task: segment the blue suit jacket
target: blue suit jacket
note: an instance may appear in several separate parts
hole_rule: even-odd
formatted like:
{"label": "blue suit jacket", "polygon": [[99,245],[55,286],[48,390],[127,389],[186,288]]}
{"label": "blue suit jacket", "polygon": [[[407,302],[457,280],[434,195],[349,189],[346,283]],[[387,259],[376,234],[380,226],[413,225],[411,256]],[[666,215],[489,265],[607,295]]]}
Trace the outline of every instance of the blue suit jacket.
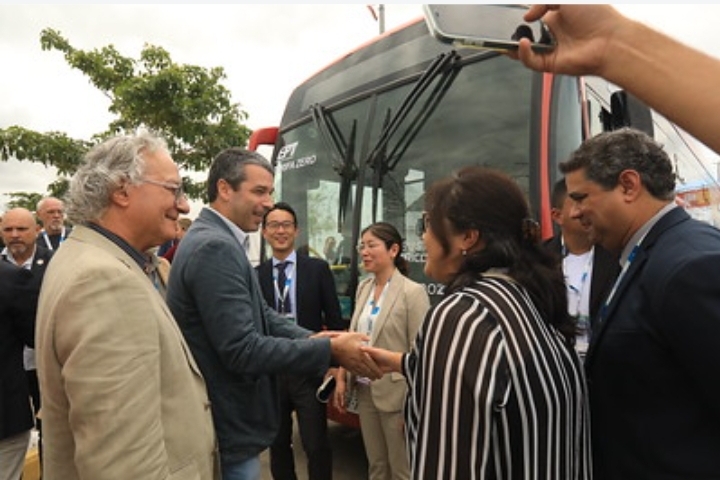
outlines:
{"label": "blue suit jacket", "polygon": [[[343,321],[334,280],[327,261],[296,253],[297,263],[295,285],[296,293],[295,297],[297,305],[295,307],[298,325],[302,327],[316,332],[324,329],[333,330],[342,330],[347,329],[349,322]],[[264,298],[271,308],[276,304],[273,274],[272,258],[258,265],[257,271]]]}
{"label": "blue suit jacket", "polygon": [[279,423],[274,374],[285,373],[319,376],[329,368],[331,355],[329,339],[305,339],[311,332],[281,318],[264,301],[255,271],[238,241],[218,214],[207,209],[202,210],[179,245],[171,269],[167,294],[167,301],[206,380],[223,462],[236,463],[257,455],[271,444],[275,437]]}
{"label": "blue suit jacket", "polygon": [[649,232],[619,286],[592,340],[586,360],[590,392],[595,478],[619,480],[664,479],[682,480],[720,477],[720,364],[720,231],[707,224],[691,219],[683,209],[676,208],[661,218]]}
{"label": "blue suit jacket", "polygon": [[4,261],[0,261],[0,440],[4,439],[31,429],[34,424],[32,411],[29,402],[29,394],[27,380],[23,366],[23,349],[25,345],[34,345],[35,314],[37,306],[38,290],[32,285],[33,277],[32,273]]}
{"label": "blue suit jacket", "polygon": [[29,389],[23,365],[23,347],[34,345],[35,316],[40,288],[46,267],[52,255],[52,251],[37,245],[30,271],[14,272],[20,269],[5,259],[0,259],[2,265],[2,277],[0,281],[0,351],[0,439],[28,430],[34,425],[34,414],[28,404]]}

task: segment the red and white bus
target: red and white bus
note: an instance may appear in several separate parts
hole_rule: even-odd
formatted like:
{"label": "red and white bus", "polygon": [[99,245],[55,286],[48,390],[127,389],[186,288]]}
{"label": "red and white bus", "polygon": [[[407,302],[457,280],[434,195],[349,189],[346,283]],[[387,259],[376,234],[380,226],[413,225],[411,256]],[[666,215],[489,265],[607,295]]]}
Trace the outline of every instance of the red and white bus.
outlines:
{"label": "red and white bus", "polygon": [[[432,38],[422,17],[345,55],[295,88],[289,99],[279,126],[255,131],[248,146],[253,149],[263,144],[273,146],[271,159],[276,169],[276,197],[293,205],[302,228],[299,243],[312,254],[324,257],[331,263],[345,316],[351,316],[356,285],[363,274],[355,247],[361,228],[379,219],[394,224],[404,236],[406,257],[411,267],[410,277],[424,284],[434,302],[443,294],[443,286],[423,276],[425,249],[415,231],[423,206],[423,194],[430,184],[464,165],[475,164],[503,170],[514,178],[526,194],[546,238],[554,233],[550,215],[550,190],[559,175],[557,166],[587,137],[622,126],[632,126],[647,131],[664,144],[673,159],[679,177],[718,192],[717,182],[691,147],[691,139],[629,95],[601,79],[572,77],[534,72],[497,52],[473,49],[456,50]],[[335,249],[325,250],[334,241]]]}

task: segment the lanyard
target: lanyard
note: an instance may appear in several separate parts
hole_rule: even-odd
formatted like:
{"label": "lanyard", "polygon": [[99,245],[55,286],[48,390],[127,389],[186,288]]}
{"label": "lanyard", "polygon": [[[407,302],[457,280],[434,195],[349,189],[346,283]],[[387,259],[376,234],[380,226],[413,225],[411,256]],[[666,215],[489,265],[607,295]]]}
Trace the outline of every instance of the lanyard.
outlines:
{"label": "lanyard", "polygon": [[[46,245],[49,250],[53,251],[54,249],[47,233],[43,228],[42,233],[42,235],[44,239]],[[58,246],[65,240],[66,236],[66,230],[64,226],[63,225],[59,239]]]}
{"label": "lanyard", "polygon": [[366,335],[371,336],[372,331],[374,322],[381,310],[381,305],[387,292],[390,281],[389,279],[385,285],[376,303],[373,298],[372,291],[366,308],[367,315],[365,323],[366,327]]}
{"label": "lanyard", "polygon": [[[579,287],[577,287],[566,280],[567,286],[570,291],[577,296],[574,313],[569,311],[571,316],[576,316],[580,314],[580,310],[583,294],[594,258],[594,246],[590,251],[582,271],[580,279]],[[563,252],[566,253],[563,259],[564,265],[568,256],[563,245]],[[563,269],[567,272],[567,268]]]}
{"label": "lanyard", "polygon": [[627,259],[624,263],[620,272],[614,284],[601,309],[599,319],[602,323],[606,318],[608,306],[609,306],[622,280],[629,269],[636,256],[641,244],[645,237],[644,235],[632,249]]}
{"label": "lanyard", "polygon": [[283,291],[281,293],[278,284],[278,277],[277,268],[273,267],[273,283],[276,296],[277,297],[280,309],[285,304],[288,297],[293,278],[295,274],[296,270],[296,262],[292,262],[292,269],[289,276],[287,274],[286,279],[283,287]]}

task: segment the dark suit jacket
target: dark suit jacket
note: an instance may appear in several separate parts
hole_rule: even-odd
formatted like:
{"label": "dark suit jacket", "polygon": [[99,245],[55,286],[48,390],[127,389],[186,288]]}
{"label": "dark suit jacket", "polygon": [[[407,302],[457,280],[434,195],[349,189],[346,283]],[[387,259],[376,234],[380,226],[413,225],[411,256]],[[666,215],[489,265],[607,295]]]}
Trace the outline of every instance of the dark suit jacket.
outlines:
{"label": "dark suit jacket", "polygon": [[678,480],[720,478],[720,360],[720,231],[709,225],[692,219],[684,210],[677,208],[664,215],[652,228],[639,248],[608,307],[607,314],[592,338],[586,359],[589,384],[595,473],[595,479],[630,480],[654,479]]}
{"label": "dark suit jacket", "polygon": [[[36,244],[36,249],[30,270],[33,274],[31,278],[31,287],[35,292],[35,298],[37,299],[38,295],[47,266],[53,255],[53,251],[46,248],[46,247]],[[4,263],[10,263],[4,255],[1,257]]]}
{"label": "dark suit jacket", "polygon": [[[295,299],[296,303],[295,308],[297,316],[297,323],[302,327],[316,332],[324,329],[333,330],[343,330],[347,328],[348,322],[343,321],[333,276],[326,261],[296,253],[297,265],[294,282],[296,291]],[[273,283],[273,263],[271,259],[260,264],[257,268],[259,281],[265,301],[272,308],[276,305],[275,290]]]}
{"label": "dark suit jacket", "polygon": [[[590,286],[590,305],[591,329],[594,333],[596,326],[597,316],[619,273],[620,267],[617,258],[601,246],[596,245],[593,260],[592,276]],[[560,234],[546,241],[544,245],[559,256],[560,260],[562,253],[562,244]]]}
{"label": "dark suit jacket", "polygon": [[47,266],[53,255],[53,251],[39,245],[37,246],[33,262],[31,268],[33,275],[33,283],[39,292]]}
{"label": "dark suit jacket", "polygon": [[[53,251],[48,249],[45,247],[36,243],[36,250],[34,255],[33,262],[30,269],[33,274],[33,278],[32,282],[33,286],[39,290],[48,264],[53,255]],[[8,259],[3,254],[2,258],[5,262],[10,263]]]}
{"label": "dark suit jacket", "polygon": [[23,365],[23,346],[34,346],[35,314],[37,306],[38,291],[32,285],[33,273],[0,260],[0,440],[31,429],[34,424],[33,415],[29,401],[28,384]]}
{"label": "dark suit jacket", "polygon": [[[52,238],[48,236],[46,241],[46,235],[42,232],[39,234],[36,240],[36,245],[52,252],[56,251],[64,240],[69,236],[72,230],[72,227],[65,227],[65,234],[63,238],[61,234],[52,236]],[[50,242],[53,249],[49,248],[47,242]]]}
{"label": "dark suit jacket", "polygon": [[255,269],[251,265],[244,250],[230,228],[218,214],[205,207],[180,243],[171,268],[167,294],[167,301],[206,380],[222,457],[224,462],[237,463],[259,454],[273,442],[279,425],[275,375],[281,373],[321,376],[329,367],[331,358],[330,340],[326,339],[309,339],[310,332],[281,317],[267,305],[262,296]]}

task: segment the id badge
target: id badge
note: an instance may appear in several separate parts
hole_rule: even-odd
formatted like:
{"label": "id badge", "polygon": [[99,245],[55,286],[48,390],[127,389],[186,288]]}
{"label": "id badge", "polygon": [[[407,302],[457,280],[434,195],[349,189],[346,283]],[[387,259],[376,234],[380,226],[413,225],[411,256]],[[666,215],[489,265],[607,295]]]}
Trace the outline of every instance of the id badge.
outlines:
{"label": "id badge", "polygon": [[352,413],[359,414],[358,400],[357,393],[357,388],[351,388],[346,392],[345,405],[347,411]]}

